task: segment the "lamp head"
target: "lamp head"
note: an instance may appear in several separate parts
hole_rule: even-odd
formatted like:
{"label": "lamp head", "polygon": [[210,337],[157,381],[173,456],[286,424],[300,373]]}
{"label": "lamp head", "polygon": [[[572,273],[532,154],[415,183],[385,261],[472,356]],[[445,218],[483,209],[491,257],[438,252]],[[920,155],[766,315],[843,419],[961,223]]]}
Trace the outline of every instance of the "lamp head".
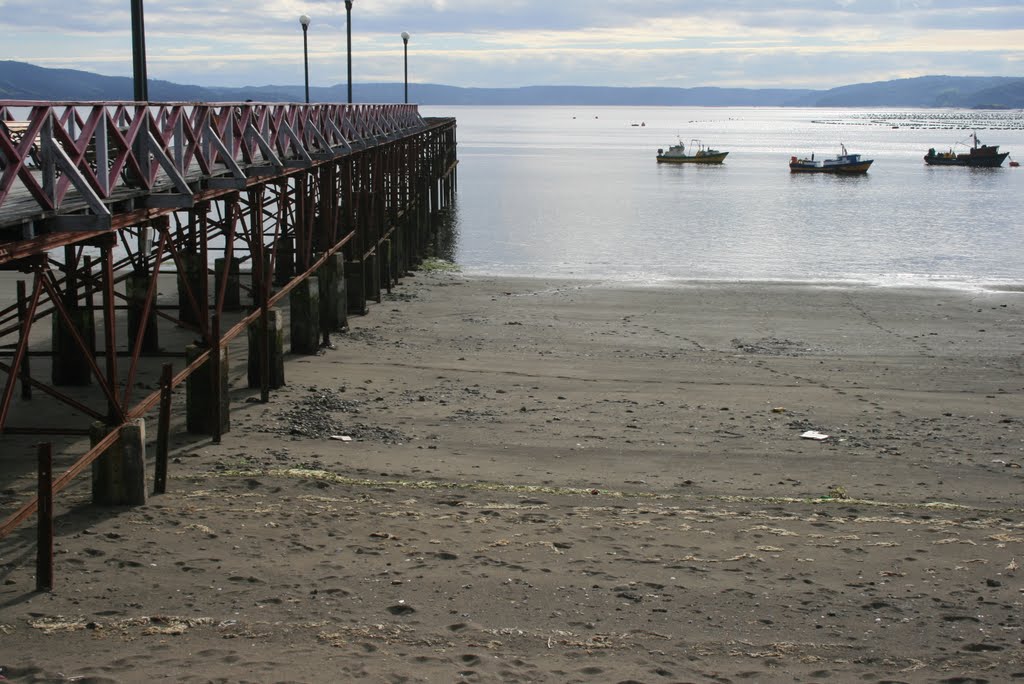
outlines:
{"label": "lamp head", "polygon": [[303,14],[299,18],[300,25],[303,27],[303,30],[307,29],[310,24],[311,20],[308,15]]}
{"label": "lamp head", "polygon": [[403,42],[407,44],[410,38],[410,34],[407,32],[403,31],[401,34],[401,38],[403,39]]}

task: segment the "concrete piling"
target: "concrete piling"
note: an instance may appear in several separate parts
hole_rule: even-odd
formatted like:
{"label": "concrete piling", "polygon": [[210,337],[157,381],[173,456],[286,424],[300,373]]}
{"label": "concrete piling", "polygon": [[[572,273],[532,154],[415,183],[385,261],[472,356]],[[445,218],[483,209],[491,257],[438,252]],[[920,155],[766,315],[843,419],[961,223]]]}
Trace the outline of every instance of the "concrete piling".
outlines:
{"label": "concrete piling", "polygon": [[396,272],[394,243],[393,239],[390,238],[384,241],[383,246],[384,257],[383,260],[383,266],[381,274],[381,283],[387,293],[391,293],[393,284],[396,282],[395,275]]}
{"label": "concrete piling", "polygon": [[269,367],[268,389],[276,389],[285,385],[284,364],[284,319],[283,312],[276,308],[270,308],[267,313],[268,324],[265,332],[260,318],[248,328],[248,353],[247,374],[248,388],[253,389],[259,389],[263,386],[261,380],[260,335],[265,333],[268,337]]}
{"label": "concrete piling", "polygon": [[297,354],[316,354],[320,347],[320,309],[319,278],[311,276],[294,287],[289,294],[291,351]]}
{"label": "concrete piling", "polygon": [[146,301],[152,279],[147,273],[131,273],[125,281],[127,303],[127,330],[129,347],[134,348],[141,331],[142,338],[141,351],[145,353],[152,353],[160,351],[157,321],[155,310],[156,304],[154,300],[144,324],[142,318],[146,305]]}
{"label": "concrete piling", "polygon": [[[182,270],[179,270],[177,283],[179,307],[179,319],[186,324],[198,325],[201,318],[206,316],[208,307],[207,295],[207,269],[201,254],[183,253],[181,257]],[[193,308],[187,293],[187,287],[191,289],[198,311]]]}
{"label": "concrete piling", "polygon": [[[217,427],[215,421],[220,418],[220,433],[227,433],[229,429],[228,357],[227,350],[222,347],[219,368],[219,378],[214,377],[214,364],[209,359],[186,379],[186,431],[197,434],[214,435]],[[199,345],[189,345],[186,349],[186,363],[192,364],[207,348]],[[220,383],[219,392],[214,385],[215,381]]]}
{"label": "concrete piling", "polygon": [[352,260],[345,263],[344,269],[347,297],[347,308],[349,313],[355,315],[365,315],[367,311],[366,302],[366,289],[364,279],[364,262]]}
{"label": "concrete piling", "polygon": [[225,258],[215,259],[215,292],[219,293],[224,287],[224,294],[223,311],[237,311],[241,309],[241,260],[237,258],[232,258],[225,272]]}
{"label": "concrete piling", "polygon": [[[145,420],[139,419],[121,427],[118,439],[98,458],[92,463],[92,500],[95,505],[104,506],[118,506],[122,505],[135,506],[145,504],[147,494],[145,465],[146,457],[145,447],[146,441]],[[93,424],[90,429],[90,439],[93,446],[108,435],[113,428],[100,421]]]}
{"label": "concrete piling", "polygon": [[347,316],[348,306],[344,257],[340,254],[334,254],[327,258],[319,270],[317,276],[320,282],[320,323],[322,330],[329,332],[335,332],[343,330],[347,327]]}
{"label": "concrete piling", "polygon": [[[70,328],[62,316],[55,312],[52,317],[52,354],[51,378],[54,385],[85,386],[91,383],[92,370],[87,360],[87,355],[94,355],[96,347],[95,320],[93,309],[76,307],[69,310],[68,314],[71,324]],[[72,327],[77,333],[88,349],[83,350],[76,341],[72,331]]]}
{"label": "concrete piling", "polygon": [[276,251],[273,284],[276,286],[281,286],[287,283],[291,279],[295,272],[295,250],[294,241],[291,237],[285,236],[277,239],[276,244]]}
{"label": "concrete piling", "polygon": [[376,302],[381,302],[381,261],[379,253],[376,251],[364,259],[364,278],[365,296],[367,300],[372,300]]}

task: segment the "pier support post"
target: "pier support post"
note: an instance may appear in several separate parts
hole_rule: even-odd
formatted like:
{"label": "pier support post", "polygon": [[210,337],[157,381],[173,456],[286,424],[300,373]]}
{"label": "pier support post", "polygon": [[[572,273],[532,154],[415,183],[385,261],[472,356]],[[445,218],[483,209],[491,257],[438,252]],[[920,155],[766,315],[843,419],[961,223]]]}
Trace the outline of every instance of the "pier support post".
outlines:
{"label": "pier support post", "polygon": [[412,267],[409,256],[409,247],[410,243],[409,236],[410,229],[409,214],[402,216],[398,225],[398,229],[394,231],[394,242],[395,280],[399,279],[408,273]]}
{"label": "pier support post", "polygon": [[295,253],[294,240],[288,236],[277,238],[276,245],[276,252],[273,285],[280,287],[287,283],[293,276],[295,272]]}
{"label": "pier support post", "polygon": [[[201,254],[183,253],[181,257],[182,271],[178,273],[177,283],[179,302],[179,319],[186,324],[198,325],[201,318],[206,316],[208,307],[207,294],[207,269]],[[191,290],[198,307],[198,312],[193,309],[187,294],[186,283]]]}
{"label": "pier support post", "polygon": [[417,201],[414,219],[413,233],[415,237],[415,248],[413,254],[413,267],[419,267],[425,257],[426,247],[428,243],[428,227],[429,223],[428,214],[428,202],[425,195],[421,195],[419,200]]}
{"label": "pier support post", "polygon": [[215,259],[215,292],[219,293],[226,278],[223,311],[238,311],[241,307],[241,260],[233,256],[225,273],[225,258]]}
{"label": "pier support post", "polygon": [[294,287],[289,294],[290,310],[290,322],[291,352],[298,354],[317,354],[320,344],[320,307],[319,284],[318,277],[310,276]]}
{"label": "pier support post", "polygon": [[381,283],[387,293],[391,295],[392,287],[397,281],[395,274],[397,270],[396,265],[396,251],[394,246],[395,242],[394,237],[398,235],[398,231],[393,231],[392,237],[384,241],[383,245],[384,255],[383,266],[381,274]]}
{"label": "pier support post", "polygon": [[[189,433],[212,435],[216,434],[216,420],[220,419],[220,433],[227,433],[229,428],[228,356],[226,348],[220,350],[219,378],[214,377],[215,364],[209,359],[186,379],[186,428]],[[190,364],[208,349],[204,346],[190,345],[186,349],[186,363]],[[216,391],[215,381],[220,383],[220,391]]]}
{"label": "pier support post", "polygon": [[82,350],[75,340],[70,328],[58,313],[53,313],[52,340],[52,358],[51,378],[54,385],[85,386],[91,383],[91,368],[86,359],[86,354],[95,354],[96,342],[94,313],[91,308],[73,307],[68,312],[71,324],[88,348],[88,352]]}
{"label": "pier support post", "polygon": [[268,389],[276,389],[285,385],[284,366],[284,319],[283,312],[277,308],[272,308],[267,311],[268,322],[267,326],[268,330],[264,332],[262,322],[259,318],[248,329],[248,355],[247,372],[248,388],[253,389],[262,388],[261,377],[260,348],[260,334],[268,334],[269,368]]}
{"label": "pier support post", "polygon": [[340,254],[334,254],[326,259],[324,263],[318,271],[318,277],[320,281],[320,307],[321,318],[320,323],[323,331],[334,332],[344,330],[347,326],[347,312],[348,308],[344,257]]}
{"label": "pier support post", "polygon": [[419,265],[427,255],[428,250],[431,243],[431,227],[432,217],[430,207],[430,200],[431,186],[428,180],[424,180],[422,185],[420,199],[417,205],[417,225],[416,230],[417,236],[417,251],[415,256],[416,264]]}
{"label": "pier support post", "polygon": [[394,280],[393,284],[397,284],[400,279],[405,275],[408,270],[405,247],[407,243],[407,230],[408,222],[404,216],[399,218],[396,230],[392,233],[393,272]]}
{"label": "pier support post", "polygon": [[364,260],[365,286],[365,296],[367,300],[371,300],[381,303],[381,264],[380,251],[381,247],[379,244],[377,249]]}
{"label": "pier support post", "polygon": [[[118,439],[99,457],[92,463],[92,504],[103,506],[137,506],[146,504],[145,444],[146,440],[145,423],[144,419],[139,419],[120,428]],[[95,445],[114,429],[101,421],[93,423],[90,429],[91,444]]]}
{"label": "pier support post", "polygon": [[348,312],[355,315],[365,315],[367,311],[366,302],[366,290],[364,280],[364,265],[362,261],[347,261],[344,268],[346,285]]}
{"label": "pier support post", "polygon": [[127,330],[129,347],[133,349],[141,331],[142,338],[141,349],[142,353],[152,353],[160,351],[158,334],[157,317],[155,313],[156,301],[152,303],[145,322],[142,321],[152,277],[145,273],[130,273],[125,282],[127,303]]}

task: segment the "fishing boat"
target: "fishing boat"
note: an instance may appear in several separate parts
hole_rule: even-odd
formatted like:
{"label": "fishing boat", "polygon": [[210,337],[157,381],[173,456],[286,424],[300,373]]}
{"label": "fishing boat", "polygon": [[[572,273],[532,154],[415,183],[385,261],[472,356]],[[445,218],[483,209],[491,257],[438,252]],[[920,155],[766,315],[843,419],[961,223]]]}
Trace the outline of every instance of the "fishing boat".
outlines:
{"label": "fishing boat", "polygon": [[815,160],[813,153],[810,158],[799,159],[795,156],[791,157],[789,166],[792,173],[822,173],[845,174],[865,174],[874,161],[862,159],[860,154],[849,154],[845,146],[841,144],[841,154],[832,159]]}
{"label": "fishing boat", "polygon": [[662,163],[684,163],[707,164],[721,164],[729,153],[705,147],[699,140],[690,140],[690,153],[688,154],[684,145],[681,140],[677,144],[671,146],[666,150],[659,148],[657,154],[657,162]]}
{"label": "fishing boat", "polygon": [[956,153],[951,149],[947,152],[937,153],[934,147],[930,149],[924,158],[925,164],[940,166],[961,166],[994,168],[1000,166],[1009,154],[1008,152],[999,153],[999,146],[982,145],[975,131],[972,135],[973,145],[966,153]]}

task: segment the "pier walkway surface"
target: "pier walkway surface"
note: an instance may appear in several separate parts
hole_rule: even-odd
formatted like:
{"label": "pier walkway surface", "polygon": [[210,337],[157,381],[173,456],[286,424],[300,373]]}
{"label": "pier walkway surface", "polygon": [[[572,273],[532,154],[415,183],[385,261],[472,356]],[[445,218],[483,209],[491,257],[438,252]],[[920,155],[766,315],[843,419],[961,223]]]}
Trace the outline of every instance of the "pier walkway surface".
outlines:
{"label": "pier walkway surface", "polygon": [[[455,199],[457,162],[454,118],[421,118],[416,105],[0,101],[0,379],[1,539],[40,510],[39,588],[52,584],[52,498],[90,466],[95,504],[143,503],[148,491],[160,492],[166,480],[167,443],[172,405],[183,402],[187,432],[219,438],[230,426],[228,395],[233,383],[246,383],[264,401],[283,381],[285,326],[291,354],[314,354],[346,325],[349,314],[362,314],[428,253],[442,212]],[[155,433],[156,467],[151,484],[145,478],[146,417]],[[247,357],[240,377],[228,365],[239,356]]]}

